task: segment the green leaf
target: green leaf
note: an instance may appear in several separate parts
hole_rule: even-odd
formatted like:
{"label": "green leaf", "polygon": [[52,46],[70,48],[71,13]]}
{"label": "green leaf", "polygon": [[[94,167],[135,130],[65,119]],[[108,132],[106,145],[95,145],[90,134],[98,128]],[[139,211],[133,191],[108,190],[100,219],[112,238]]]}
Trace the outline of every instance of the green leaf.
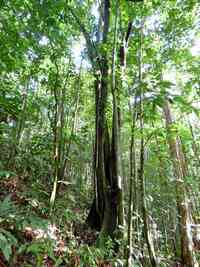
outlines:
{"label": "green leaf", "polygon": [[0,178],[9,178],[10,176],[14,176],[17,175],[13,172],[9,171],[4,170],[6,171],[0,171]]}
{"label": "green leaf", "polygon": [[163,80],[159,82],[159,85],[163,88],[169,88],[173,86],[175,86],[175,84],[170,81],[166,80]]}
{"label": "green leaf", "polygon": [[2,251],[3,255],[4,255],[6,260],[9,261],[10,257],[12,253],[12,248],[13,244],[15,246],[17,245],[17,241],[15,237],[9,232],[3,229],[1,229],[0,236],[0,248]]}
{"label": "green leaf", "polygon": [[10,257],[12,253],[12,250],[10,245],[8,243],[3,249],[2,247],[3,253],[7,261],[9,261]]}

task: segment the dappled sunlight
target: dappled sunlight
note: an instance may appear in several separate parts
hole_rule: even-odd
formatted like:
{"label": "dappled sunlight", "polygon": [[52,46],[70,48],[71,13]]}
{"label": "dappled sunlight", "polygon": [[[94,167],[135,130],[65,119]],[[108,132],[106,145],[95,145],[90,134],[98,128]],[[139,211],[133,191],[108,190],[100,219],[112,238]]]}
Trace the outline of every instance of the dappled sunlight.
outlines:
{"label": "dappled sunlight", "polygon": [[0,173],[0,267],[187,267],[200,267],[200,187],[199,183],[200,163],[200,56],[200,4],[198,0],[185,1],[159,0],[96,0],[14,1],[0,1]]}

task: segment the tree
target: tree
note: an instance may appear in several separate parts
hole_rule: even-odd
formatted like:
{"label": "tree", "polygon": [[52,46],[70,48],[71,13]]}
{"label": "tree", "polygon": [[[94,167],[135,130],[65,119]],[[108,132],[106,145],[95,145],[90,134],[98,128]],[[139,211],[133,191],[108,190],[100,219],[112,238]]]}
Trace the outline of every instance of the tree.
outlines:
{"label": "tree", "polygon": [[191,228],[191,215],[189,209],[189,203],[188,199],[186,195],[186,191],[184,183],[185,178],[187,175],[187,168],[184,155],[182,149],[180,140],[178,136],[174,136],[170,133],[170,129],[173,125],[172,115],[170,110],[169,103],[166,101],[164,108],[163,107],[166,122],[166,126],[168,130],[168,139],[169,147],[174,168],[174,172],[176,177],[176,195],[179,218],[180,235],[181,241],[181,253],[182,261],[185,266],[189,266],[194,267],[199,265],[195,257],[193,248],[193,244]]}

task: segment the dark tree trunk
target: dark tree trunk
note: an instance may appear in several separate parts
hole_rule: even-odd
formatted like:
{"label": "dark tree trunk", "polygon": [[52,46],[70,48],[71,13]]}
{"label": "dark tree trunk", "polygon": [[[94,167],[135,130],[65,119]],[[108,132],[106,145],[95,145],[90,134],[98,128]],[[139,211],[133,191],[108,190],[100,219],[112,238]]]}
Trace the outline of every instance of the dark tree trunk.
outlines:
{"label": "dark tree trunk", "polygon": [[[110,77],[108,72],[109,66],[108,55],[108,51],[103,51],[100,56],[101,60],[99,61],[100,65],[99,74],[95,76],[95,93],[96,115],[95,140],[94,151],[94,174],[95,196],[93,203],[86,222],[93,228],[100,231],[98,242],[101,247],[104,243],[104,241],[108,236],[112,237],[114,236],[114,232],[118,224],[122,224],[122,216],[119,215],[122,207],[122,191],[119,185],[119,135],[117,103],[116,96],[113,84],[111,84],[113,97],[113,112],[112,133],[110,137],[106,116],[106,110],[108,90]],[[104,0],[104,15],[103,37],[102,44],[107,45],[107,39],[109,28],[110,6],[110,0]],[[115,71],[112,64],[113,73]]]}

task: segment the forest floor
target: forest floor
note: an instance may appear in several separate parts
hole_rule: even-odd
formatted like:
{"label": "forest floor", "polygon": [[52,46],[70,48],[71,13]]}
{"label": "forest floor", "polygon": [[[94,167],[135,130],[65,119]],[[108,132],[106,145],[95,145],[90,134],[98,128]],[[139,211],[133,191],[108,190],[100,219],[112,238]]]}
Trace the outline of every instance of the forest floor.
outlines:
{"label": "forest floor", "polygon": [[[82,192],[69,184],[63,185],[56,200],[55,206],[52,211],[49,206],[50,188],[48,193],[47,186],[37,182],[32,183],[26,178],[15,176],[0,180],[0,251],[0,267],[80,267],[91,267],[95,266],[100,267],[105,267],[114,266],[113,262],[117,260],[113,257],[114,252],[112,243],[111,241],[104,250],[95,247],[98,232],[89,229],[84,222],[86,218],[90,205],[88,200],[93,198],[88,193]],[[182,266],[177,263],[173,263],[166,259],[166,264],[160,266]]]}
{"label": "forest floor", "polygon": [[[56,201],[55,208],[51,211],[49,207],[49,199],[50,191],[48,194],[45,186],[39,183],[32,183],[21,177],[14,176],[0,181],[0,241],[0,267],[17,267],[42,266],[46,267],[57,266],[75,267],[80,265],[81,258],[90,255],[89,247],[95,244],[96,238],[96,232],[88,229],[84,223],[87,208],[85,204],[87,202],[83,194],[67,190],[60,192],[59,197]],[[101,259],[97,257],[96,262],[97,266],[109,266],[109,264],[103,265]],[[77,200],[75,195],[79,195]],[[88,261],[85,258],[83,261]],[[88,259],[89,261],[94,259]]]}

